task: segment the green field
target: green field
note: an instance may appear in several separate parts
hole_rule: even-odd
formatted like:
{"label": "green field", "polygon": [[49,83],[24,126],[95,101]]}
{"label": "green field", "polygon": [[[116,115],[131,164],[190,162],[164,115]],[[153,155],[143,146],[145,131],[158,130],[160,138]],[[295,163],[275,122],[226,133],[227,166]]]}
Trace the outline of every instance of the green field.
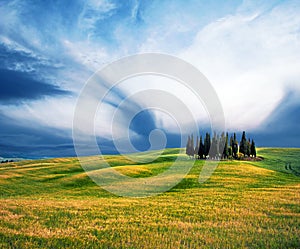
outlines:
{"label": "green field", "polygon": [[[0,165],[0,248],[300,248],[300,149],[281,149],[259,148],[258,155],[263,157],[264,161],[222,161],[210,179],[201,185],[197,182],[204,161],[197,161],[185,179],[171,190],[158,196],[143,198],[130,198],[118,197],[100,188],[85,173],[76,158],[66,158],[26,161]],[[162,156],[152,163],[135,165],[122,156],[107,156],[106,159],[119,171],[132,177],[145,177],[158,174],[170,166],[176,157],[177,149],[167,149]],[[184,155],[180,155],[183,161],[189,159]],[[288,161],[292,168],[285,168]]]}

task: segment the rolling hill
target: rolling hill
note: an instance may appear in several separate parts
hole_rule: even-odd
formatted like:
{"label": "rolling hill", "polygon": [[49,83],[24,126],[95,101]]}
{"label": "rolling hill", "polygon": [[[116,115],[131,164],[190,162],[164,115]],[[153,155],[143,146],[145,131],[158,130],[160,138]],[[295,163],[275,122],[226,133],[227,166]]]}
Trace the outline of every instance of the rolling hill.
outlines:
{"label": "rolling hill", "polygon": [[[81,167],[77,158],[60,158],[40,160],[30,160],[0,164],[0,248],[300,248],[300,149],[260,148],[257,153],[265,159],[261,161],[222,161],[210,179],[201,185],[197,182],[204,161],[197,161],[187,176],[171,190],[160,195],[146,198],[132,198],[118,197],[102,189],[92,181]],[[178,155],[178,149],[166,149],[158,159],[150,163],[136,164],[122,156],[105,156],[106,160],[117,170],[126,175],[133,177],[147,177],[159,174],[169,167]],[[179,155],[184,160],[188,160],[185,155]]]}

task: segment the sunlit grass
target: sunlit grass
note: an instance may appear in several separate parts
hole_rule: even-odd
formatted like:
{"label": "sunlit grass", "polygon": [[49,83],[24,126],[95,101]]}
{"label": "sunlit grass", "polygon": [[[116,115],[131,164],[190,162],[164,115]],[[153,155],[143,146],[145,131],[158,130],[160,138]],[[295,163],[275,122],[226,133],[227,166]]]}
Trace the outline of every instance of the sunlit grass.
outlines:
{"label": "sunlit grass", "polygon": [[[197,182],[204,161],[196,161],[190,172],[179,184],[169,191],[158,196],[146,198],[129,198],[117,197],[97,186],[82,169],[77,159],[68,158],[27,161],[0,165],[0,248],[167,248],[299,248],[300,242],[300,178],[284,168],[286,160],[291,161],[294,168],[299,164],[300,149],[269,149],[265,148],[258,151],[265,159],[259,162],[223,161],[208,181],[202,184]],[[145,177],[157,175],[172,165],[178,150],[172,149],[166,151],[153,163],[137,164],[121,156],[106,156],[107,160],[121,173],[134,177]],[[189,160],[182,155],[183,160]]]}

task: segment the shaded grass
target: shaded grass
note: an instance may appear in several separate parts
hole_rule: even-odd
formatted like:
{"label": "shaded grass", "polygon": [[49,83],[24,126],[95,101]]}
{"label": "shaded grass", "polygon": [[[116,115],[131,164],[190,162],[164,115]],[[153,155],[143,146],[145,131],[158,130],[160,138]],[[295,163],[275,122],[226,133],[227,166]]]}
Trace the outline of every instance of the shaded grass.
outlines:
{"label": "shaded grass", "polygon": [[[98,187],[85,173],[76,159],[70,158],[28,161],[8,164],[0,168],[0,248],[299,248],[300,224],[300,178],[285,170],[285,160],[292,160],[292,165],[299,163],[300,149],[269,149],[265,148],[258,151],[265,159],[259,162],[222,161],[210,179],[202,184],[197,183],[204,161],[196,161],[189,174],[176,186],[168,192],[155,197],[134,199],[117,197]],[[171,149],[163,152],[162,156],[153,162],[146,164],[136,164],[121,156],[107,156],[107,160],[120,172],[133,177],[146,177],[159,174],[169,167],[174,160],[176,149]],[[188,160],[183,154],[181,160]]]}

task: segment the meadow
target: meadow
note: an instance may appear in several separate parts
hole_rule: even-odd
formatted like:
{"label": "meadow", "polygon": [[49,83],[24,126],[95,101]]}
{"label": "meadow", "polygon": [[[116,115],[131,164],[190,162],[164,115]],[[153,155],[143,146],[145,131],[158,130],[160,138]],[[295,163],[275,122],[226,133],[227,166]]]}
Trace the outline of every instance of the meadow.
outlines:
{"label": "meadow", "polygon": [[[221,161],[218,167],[209,180],[201,184],[197,181],[204,162],[197,160],[188,175],[177,185],[169,191],[156,196],[145,198],[128,198],[116,196],[102,189],[89,178],[81,167],[77,158],[63,158],[39,160],[30,160],[0,164],[0,248],[300,248],[300,149],[260,148],[257,154],[265,159],[261,161]],[[158,159],[150,163],[135,164],[122,156],[106,156],[106,160],[120,172],[133,177],[146,177],[158,174],[170,166],[178,155],[178,149],[167,149]],[[186,155],[179,155],[183,160],[189,160]],[[286,167],[288,162],[292,167]]]}

